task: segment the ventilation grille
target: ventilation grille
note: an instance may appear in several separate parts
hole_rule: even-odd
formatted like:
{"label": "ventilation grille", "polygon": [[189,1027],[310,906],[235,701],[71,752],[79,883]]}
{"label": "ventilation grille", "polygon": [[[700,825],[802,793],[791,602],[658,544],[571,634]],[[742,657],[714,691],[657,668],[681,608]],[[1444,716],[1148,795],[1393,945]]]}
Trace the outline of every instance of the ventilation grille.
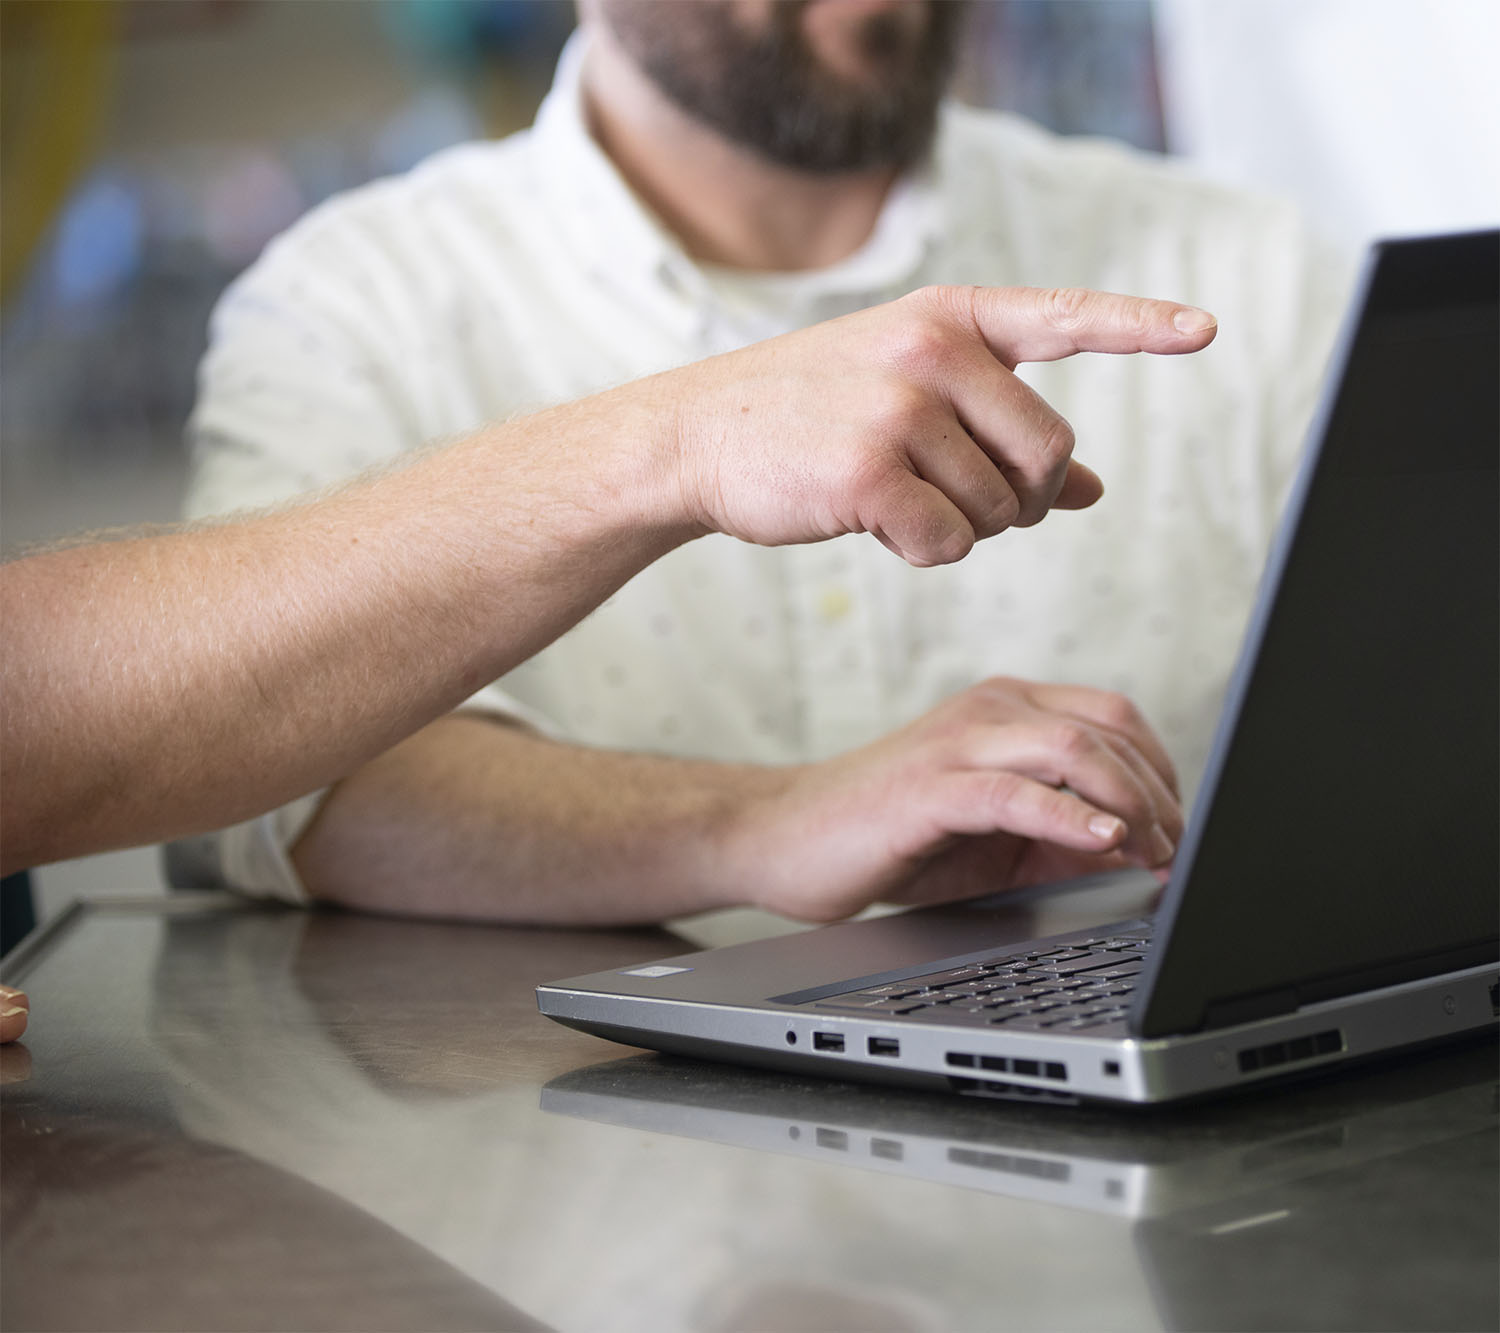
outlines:
{"label": "ventilation grille", "polygon": [[1034,1059],[985,1056],[962,1052],[948,1052],[945,1058],[948,1065],[958,1067],[973,1068],[996,1073],[1006,1073],[1064,1081],[1068,1079],[1067,1069],[1063,1063],[1054,1061],[1041,1061]]}
{"label": "ventilation grille", "polygon": [[1346,1048],[1342,1031],[1337,1028],[1318,1033],[1240,1050],[1238,1054],[1238,1066],[1241,1073],[1247,1073],[1311,1059],[1319,1056],[1342,1051]]}

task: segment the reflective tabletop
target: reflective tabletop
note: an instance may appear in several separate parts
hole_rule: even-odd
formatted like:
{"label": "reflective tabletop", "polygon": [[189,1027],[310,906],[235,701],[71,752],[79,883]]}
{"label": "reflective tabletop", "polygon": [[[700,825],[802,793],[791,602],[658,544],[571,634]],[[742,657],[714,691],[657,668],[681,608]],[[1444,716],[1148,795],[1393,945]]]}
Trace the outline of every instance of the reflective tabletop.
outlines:
{"label": "reflective tabletop", "polygon": [[1248,1096],[1164,1112],[1026,1105],[821,1081],[644,1054],[551,1024],[535,1011],[535,983],[680,952],[704,941],[663,931],[511,930],[264,907],[213,894],[81,904],[5,961],[4,978],[32,995],[33,1027],[0,1061],[0,1256],[6,1329],[396,1329],[729,1330],[1230,1329],[1493,1329],[1500,1323],[1496,1047],[1488,1042],[1430,1052]]}

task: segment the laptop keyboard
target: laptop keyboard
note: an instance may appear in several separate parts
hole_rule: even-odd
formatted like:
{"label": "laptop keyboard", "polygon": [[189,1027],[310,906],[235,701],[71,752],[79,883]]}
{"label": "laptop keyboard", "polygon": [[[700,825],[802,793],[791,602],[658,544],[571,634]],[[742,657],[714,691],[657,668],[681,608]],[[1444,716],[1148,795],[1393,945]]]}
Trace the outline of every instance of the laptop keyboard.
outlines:
{"label": "laptop keyboard", "polygon": [[893,982],[870,986],[820,998],[808,1007],[869,1016],[890,1015],[919,1020],[1052,1033],[1086,1031],[1123,1020],[1151,943],[1149,924],[1113,935],[1087,939],[1033,952],[1011,953]]}

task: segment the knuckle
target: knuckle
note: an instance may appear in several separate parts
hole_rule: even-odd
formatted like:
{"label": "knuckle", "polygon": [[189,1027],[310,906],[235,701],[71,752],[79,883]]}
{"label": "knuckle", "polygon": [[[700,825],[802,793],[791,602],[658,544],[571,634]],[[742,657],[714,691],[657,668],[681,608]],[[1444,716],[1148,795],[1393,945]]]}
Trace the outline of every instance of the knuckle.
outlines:
{"label": "knuckle", "polygon": [[1066,419],[1055,415],[1044,423],[1041,431],[1040,442],[1044,457],[1050,460],[1062,461],[1071,457],[1076,444],[1076,435],[1071,425]]}
{"label": "knuckle", "polygon": [[985,507],[985,512],[979,524],[982,536],[993,536],[1016,524],[1021,516],[1021,503],[1014,491],[1006,487],[1002,492],[989,497]]}
{"label": "knuckle", "polygon": [[1119,692],[1107,691],[1101,693],[1099,701],[1100,712],[1103,719],[1114,731],[1132,731],[1144,728],[1144,721],[1137,707],[1129,697]]}
{"label": "knuckle", "polygon": [[899,495],[901,480],[907,473],[894,456],[882,451],[859,461],[845,480],[844,491],[848,506],[859,522],[866,525],[887,520],[889,509]]}
{"label": "knuckle", "polygon": [[1092,754],[1098,749],[1100,743],[1092,730],[1082,723],[1071,720],[1060,720],[1051,724],[1048,737],[1048,747],[1067,761],[1076,761]]}
{"label": "knuckle", "polygon": [[1022,683],[1014,678],[1005,676],[993,676],[979,682],[967,691],[965,697],[972,700],[977,708],[990,712],[1003,708],[1009,709],[1024,701]]}
{"label": "knuckle", "polygon": [[1143,298],[1135,298],[1124,303],[1124,307],[1120,313],[1120,322],[1127,326],[1132,334],[1142,339],[1158,329],[1161,315],[1167,307],[1161,302]]}
{"label": "knuckle", "polygon": [[978,684],[982,687],[1004,692],[1008,695],[1023,691],[1026,683],[1016,677],[1005,675],[995,675],[986,678]]}
{"label": "knuckle", "polygon": [[1016,773],[1006,770],[995,770],[985,774],[983,779],[984,804],[987,809],[997,814],[1012,809],[1027,796],[1029,790],[1036,785]]}
{"label": "knuckle", "polygon": [[1045,819],[1050,823],[1056,825],[1065,825],[1069,823],[1077,807],[1076,798],[1057,788],[1046,787],[1039,791],[1036,798],[1038,807]]}
{"label": "knuckle", "polygon": [[904,375],[927,375],[950,358],[952,344],[952,332],[943,321],[933,315],[904,321],[891,335],[887,353],[891,365]]}
{"label": "knuckle", "polygon": [[904,382],[896,382],[884,386],[872,396],[868,409],[871,425],[883,439],[906,440],[918,432],[931,410],[931,403],[927,394],[912,384]]}
{"label": "knuckle", "polygon": [[1042,308],[1047,318],[1057,327],[1064,330],[1070,330],[1078,327],[1085,322],[1092,294],[1088,289],[1075,287],[1045,289],[1042,296]]}

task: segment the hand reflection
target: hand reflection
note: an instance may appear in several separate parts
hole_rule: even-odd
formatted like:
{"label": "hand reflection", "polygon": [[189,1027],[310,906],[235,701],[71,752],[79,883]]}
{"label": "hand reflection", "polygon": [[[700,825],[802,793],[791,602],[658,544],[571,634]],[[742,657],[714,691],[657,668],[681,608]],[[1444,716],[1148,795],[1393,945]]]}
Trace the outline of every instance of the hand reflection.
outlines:
{"label": "hand reflection", "polygon": [[619,1048],[562,1028],[538,1017],[532,987],[554,977],[680,951],[688,946],[665,931],[648,929],[605,931],[532,930],[401,920],[331,910],[308,913],[290,962],[291,979],[323,1029],[379,1089],[444,1098],[479,1095],[513,1081],[518,1066],[547,1070],[545,1078]]}
{"label": "hand reflection", "polygon": [[18,1044],[0,1046],[0,1086],[24,1082],[32,1075],[32,1056],[26,1046]]}

